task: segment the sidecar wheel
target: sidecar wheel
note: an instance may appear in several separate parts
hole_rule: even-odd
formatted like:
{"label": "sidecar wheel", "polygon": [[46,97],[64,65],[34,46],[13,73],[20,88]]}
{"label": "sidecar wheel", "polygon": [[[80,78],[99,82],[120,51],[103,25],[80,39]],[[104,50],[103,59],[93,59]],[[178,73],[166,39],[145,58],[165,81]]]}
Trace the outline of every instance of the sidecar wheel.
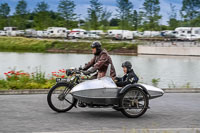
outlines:
{"label": "sidecar wheel", "polygon": [[138,88],[131,88],[129,89],[122,94],[120,101],[121,112],[126,116],[130,118],[135,118],[139,117],[144,114],[147,110],[149,102],[148,98],[145,92],[142,90]]}
{"label": "sidecar wheel", "polygon": [[47,96],[47,100],[49,107],[53,110],[57,112],[64,112],[68,111],[74,107],[77,103],[77,99],[74,98],[70,93],[70,88],[69,90],[68,85],[62,84],[57,84],[51,88]]}

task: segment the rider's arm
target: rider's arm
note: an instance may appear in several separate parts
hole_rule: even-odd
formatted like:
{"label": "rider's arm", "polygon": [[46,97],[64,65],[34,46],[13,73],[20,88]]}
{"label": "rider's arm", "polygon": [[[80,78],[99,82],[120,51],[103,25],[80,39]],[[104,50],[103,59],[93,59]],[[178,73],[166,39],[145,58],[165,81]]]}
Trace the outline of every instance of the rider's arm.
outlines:
{"label": "rider's arm", "polygon": [[83,70],[87,70],[92,66],[95,64],[95,58],[94,56],[91,60],[91,61],[86,64],[85,65],[83,68]]}

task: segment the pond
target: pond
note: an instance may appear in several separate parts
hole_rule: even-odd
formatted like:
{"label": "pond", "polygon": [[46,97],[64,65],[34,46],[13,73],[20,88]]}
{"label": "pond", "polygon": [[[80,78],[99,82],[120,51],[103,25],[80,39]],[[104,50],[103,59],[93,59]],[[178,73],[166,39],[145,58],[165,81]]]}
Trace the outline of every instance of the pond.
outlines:
{"label": "pond", "polygon": [[[133,68],[135,72],[139,77],[141,82],[149,84],[152,84],[152,79],[160,79],[158,86],[163,88],[176,87],[181,87],[186,86],[200,88],[200,57],[176,56],[152,56],[148,55],[134,56],[112,55],[111,56],[118,76],[122,76],[123,72],[121,66],[122,62],[129,61],[133,64]],[[6,52],[0,52],[0,78],[5,78],[4,73],[9,71],[15,68],[17,70],[23,70],[26,72],[32,72],[36,70],[36,67],[39,68],[47,74],[51,74],[51,72],[56,71],[60,69],[66,69],[72,67],[78,68],[81,64],[82,66],[90,60],[94,56],[91,54],[75,54],[53,53],[28,53]]]}

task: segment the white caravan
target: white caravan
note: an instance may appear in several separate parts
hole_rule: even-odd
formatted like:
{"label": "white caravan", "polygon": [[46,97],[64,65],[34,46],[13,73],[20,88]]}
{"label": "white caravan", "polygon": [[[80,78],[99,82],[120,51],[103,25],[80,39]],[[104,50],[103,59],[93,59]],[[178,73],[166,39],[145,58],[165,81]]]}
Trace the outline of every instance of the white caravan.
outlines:
{"label": "white caravan", "polygon": [[86,30],[82,29],[72,29],[71,32],[86,32]]}
{"label": "white caravan", "polygon": [[91,33],[98,35],[103,35],[106,34],[102,31],[104,30],[90,30],[90,34]]}
{"label": "white caravan", "polygon": [[37,35],[37,31],[33,29],[26,29],[25,32],[25,36],[28,37],[36,37]]}
{"label": "white caravan", "polygon": [[86,39],[100,39],[101,37],[99,35],[95,34],[92,32],[83,32],[82,35],[80,31],[80,38],[84,39],[88,38]]}
{"label": "white caravan", "polygon": [[177,33],[177,31],[171,30],[164,30],[166,31],[161,31],[161,36],[166,37],[172,38],[176,37]]}
{"label": "white caravan", "polygon": [[133,35],[132,31],[126,30],[108,30],[107,32],[109,37],[113,37],[115,39],[133,39]]}
{"label": "white caravan", "polygon": [[6,36],[6,31],[0,30],[0,36]]}
{"label": "white caravan", "polygon": [[17,27],[4,27],[4,31],[6,31],[6,35],[9,36],[17,36],[17,32],[15,31],[17,31]]}
{"label": "white caravan", "polygon": [[37,37],[42,37],[40,38],[47,37],[48,37],[48,32],[46,31],[37,31]]}
{"label": "white caravan", "polygon": [[67,29],[63,27],[50,27],[47,29],[48,37],[63,37],[61,38],[67,37]]}
{"label": "white caravan", "polygon": [[17,27],[4,27],[4,31],[13,31],[17,30]]}
{"label": "white caravan", "polygon": [[200,39],[200,27],[179,27],[174,30],[177,32],[176,38],[177,37],[178,39],[187,40],[196,40]]}
{"label": "white caravan", "polygon": [[133,37],[142,37],[143,33],[143,32],[136,31],[132,31]]}
{"label": "white caravan", "polygon": [[83,34],[87,34],[86,30],[82,29],[73,29],[69,32],[68,37],[68,38],[73,39],[78,38],[82,38],[82,36],[86,36]]}
{"label": "white caravan", "polygon": [[160,32],[158,31],[144,31],[142,37],[156,37],[160,36]]}
{"label": "white caravan", "polygon": [[67,37],[70,39],[82,38],[81,37],[81,35],[79,35],[85,33],[83,32],[70,32]]}

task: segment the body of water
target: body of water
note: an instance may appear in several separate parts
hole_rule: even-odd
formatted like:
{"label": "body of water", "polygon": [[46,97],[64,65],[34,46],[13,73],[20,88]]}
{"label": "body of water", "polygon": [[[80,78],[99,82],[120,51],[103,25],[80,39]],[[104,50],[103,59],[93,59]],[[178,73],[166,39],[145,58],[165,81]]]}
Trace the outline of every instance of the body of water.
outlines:
{"label": "body of water", "polygon": [[[182,87],[187,84],[188,84],[192,87],[200,88],[200,57],[196,57],[174,56],[127,56],[117,55],[111,55],[116,71],[118,76],[122,76],[123,72],[121,66],[122,62],[127,61],[132,62],[134,71],[139,77],[141,82],[149,84],[152,84],[152,79],[156,79],[160,78],[160,82],[159,82],[158,86],[163,88],[174,87]],[[5,52],[0,52],[0,78],[5,78],[4,73],[9,71],[15,68],[17,70],[23,70],[26,72],[32,72],[36,70],[36,68],[40,67],[42,71],[46,72],[46,74],[51,74],[51,72],[56,71],[60,69],[66,69],[72,67],[77,67],[82,66],[90,60],[94,56],[91,54],[75,54],[41,53],[27,53]]]}

